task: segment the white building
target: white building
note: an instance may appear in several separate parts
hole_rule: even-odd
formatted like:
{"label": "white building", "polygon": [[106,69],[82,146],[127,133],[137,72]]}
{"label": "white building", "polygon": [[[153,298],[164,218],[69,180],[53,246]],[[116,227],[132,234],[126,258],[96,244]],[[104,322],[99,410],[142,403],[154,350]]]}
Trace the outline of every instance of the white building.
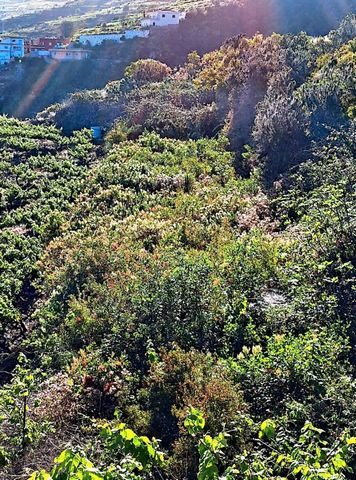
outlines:
{"label": "white building", "polygon": [[93,47],[100,45],[105,42],[107,41],[111,41],[119,43],[122,39],[123,35],[123,33],[104,33],[102,34],[86,34],[80,35],[79,40],[80,44],[87,45]]}
{"label": "white building", "polygon": [[79,37],[79,41],[81,44],[93,47],[100,45],[107,41],[119,43],[125,40],[136,38],[147,38],[149,35],[149,30],[133,29],[122,32],[111,33],[93,34],[84,34]]}
{"label": "white building", "polygon": [[40,58],[49,57],[50,55],[50,51],[48,50],[32,50],[30,54],[31,57],[36,58]]}
{"label": "white building", "polygon": [[62,61],[78,61],[87,59],[90,57],[91,51],[77,48],[57,48],[49,50],[50,56],[53,60]]}
{"label": "white building", "polygon": [[9,63],[16,58],[23,58],[25,55],[25,42],[23,38],[13,37],[0,37],[0,65],[5,65]]}
{"label": "white building", "polygon": [[126,30],[124,33],[125,40],[127,40],[137,38],[148,38],[150,33],[149,30],[141,29],[129,29],[131,30]]}
{"label": "white building", "polygon": [[185,14],[181,12],[175,11],[165,10],[161,10],[163,11],[158,11],[152,12],[148,14],[141,20],[141,27],[162,27],[172,25],[178,25],[181,19],[185,18]]}

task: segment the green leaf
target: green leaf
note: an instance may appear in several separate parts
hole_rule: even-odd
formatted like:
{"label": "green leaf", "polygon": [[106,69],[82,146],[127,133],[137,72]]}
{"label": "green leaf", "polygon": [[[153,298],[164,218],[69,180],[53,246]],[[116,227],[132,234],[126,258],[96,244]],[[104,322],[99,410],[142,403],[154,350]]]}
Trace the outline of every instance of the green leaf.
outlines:
{"label": "green leaf", "polygon": [[332,462],[335,468],[339,470],[345,468],[347,465],[344,459],[341,458],[339,454],[332,459]]}
{"label": "green leaf", "polygon": [[193,407],[190,407],[186,418],[184,422],[184,425],[187,429],[190,434],[194,436],[198,433],[202,432],[205,426],[205,420],[201,411],[198,410]]}
{"label": "green leaf", "polygon": [[261,438],[264,436],[270,439],[274,437],[276,432],[276,425],[274,421],[270,419],[267,419],[261,424],[259,436]]}
{"label": "green leaf", "polygon": [[9,458],[8,460],[8,456],[5,450],[1,447],[0,448],[0,467],[3,467],[7,465]]}

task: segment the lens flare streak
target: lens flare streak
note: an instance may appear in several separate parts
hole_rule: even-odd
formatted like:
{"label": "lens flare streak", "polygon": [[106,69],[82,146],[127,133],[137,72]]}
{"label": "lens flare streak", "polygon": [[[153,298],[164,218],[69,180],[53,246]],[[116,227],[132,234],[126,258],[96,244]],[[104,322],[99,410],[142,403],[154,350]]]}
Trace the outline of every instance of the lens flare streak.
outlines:
{"label": "lens flare streak", "polygon": [[42,92],[54,74],[57,68],[58,68],[59,62],[51,62],[37,80],[33,86],[32,90],[23,98],[21,102],[18,106],[13,116],[20,118],[28,112],[31,106],[36,99]]}

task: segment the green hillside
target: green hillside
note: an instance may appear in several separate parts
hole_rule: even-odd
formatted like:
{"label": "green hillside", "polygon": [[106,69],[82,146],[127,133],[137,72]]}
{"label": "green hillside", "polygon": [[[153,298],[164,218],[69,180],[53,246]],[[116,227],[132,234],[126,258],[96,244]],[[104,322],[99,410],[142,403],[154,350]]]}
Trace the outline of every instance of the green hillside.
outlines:
{"label": "green hillside", "polygon": [[[31,122],[0,116],[0,479],[35,480],[353,480],[356,472],[356,295],[355,111],[356,27],[355,15],[347,16],[336,30],[319,39],[305,34],[237,35],[203,56],[193,51],[175,70],[155,59],[141,59],[128,66],[122,78],[98,90],[80,91],[46,110]],[[96,123],[104,128],[104,139],[95,143],[88,127]]]}

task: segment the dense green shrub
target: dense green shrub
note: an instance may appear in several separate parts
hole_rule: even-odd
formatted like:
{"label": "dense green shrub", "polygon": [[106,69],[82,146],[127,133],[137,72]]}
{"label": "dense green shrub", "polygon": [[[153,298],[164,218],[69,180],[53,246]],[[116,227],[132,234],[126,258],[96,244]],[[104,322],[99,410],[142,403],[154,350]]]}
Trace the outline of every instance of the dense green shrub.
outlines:
{"label": "dense green shrub", "polygon": [[125,72],[125,76],[132,81],[137,82],[138,84],[142,83],[153,82],[159,82],[163,80],[169,76],[173,71],[166,65],[162,63],[152,59],[148,59],[146,60],[139,60],[133,63],[127,68]]}

